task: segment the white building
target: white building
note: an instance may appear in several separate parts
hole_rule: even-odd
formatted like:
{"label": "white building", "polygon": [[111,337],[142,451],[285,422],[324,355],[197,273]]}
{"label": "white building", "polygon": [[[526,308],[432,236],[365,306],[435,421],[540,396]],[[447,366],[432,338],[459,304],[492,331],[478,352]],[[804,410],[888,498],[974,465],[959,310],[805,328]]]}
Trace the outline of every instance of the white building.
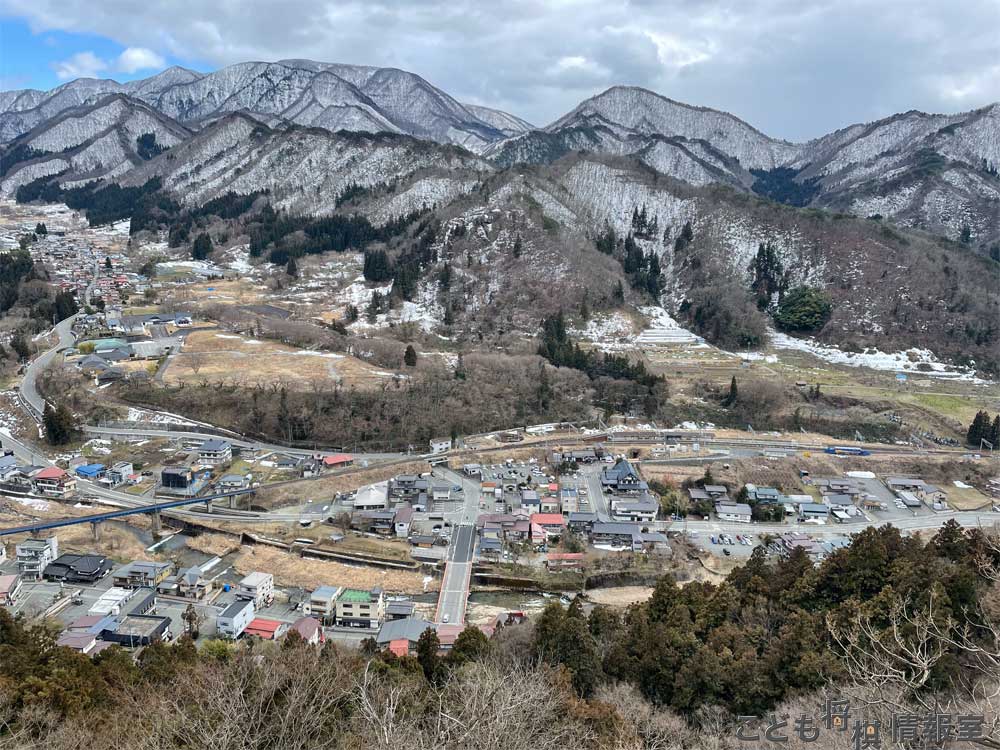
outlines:
{"label": "white building", "polygon": [[378,510],[383,509],[387,506],[388,490],[388,482],[384,481],[375,484],[362,487],[356,491],[354,501],[354,508],[359,511],[364,510]]}
{"label": "white building", "polygon": [[215,438],[204,441],[198,451],[198,459],[200,463],[212,466],[216,466],[229,463],[232,459],[232,449],[231,444],[227,441]]}
{"label": "white building", "polygon": [[272,574],[261,572],[252,572],[239,582],[235,592],[238,599],[253,601],[255,610],[259,610],[273,603],[274,581]]}
{"label": "white building", "polygon": [[719,520],[740,523],[751,523],[752,519],[752,510],[749,505],[741,503],[718,503],[716,506],[716,513]]}
{"label": "white building", "polygon": [[444,438],[430,439],[429,444],[431,453],[440,453],[448,451],[452,448],[452,441],[450,437],[448,438]]}
{"label": "white building", "polygon": [[135,593],[135,589],[112,587],[103,593],[88,611],[88,615],[96,615],[101,616],[121,614],[123,608]]}
{"label": "white building", "polygon": [[237,599],[218,615],[216,623],[218,636],[226,638],[235,639],[242,635],[254,617],[254,605],[252,601],[243,599]]}
{"label": "white building", "polygon": [[59,555],[57,536],[53,536],[45,539],[30,538],[25,540],[16,546],[16,558],[18,571],[25,580],[39,580],[46,566]]}

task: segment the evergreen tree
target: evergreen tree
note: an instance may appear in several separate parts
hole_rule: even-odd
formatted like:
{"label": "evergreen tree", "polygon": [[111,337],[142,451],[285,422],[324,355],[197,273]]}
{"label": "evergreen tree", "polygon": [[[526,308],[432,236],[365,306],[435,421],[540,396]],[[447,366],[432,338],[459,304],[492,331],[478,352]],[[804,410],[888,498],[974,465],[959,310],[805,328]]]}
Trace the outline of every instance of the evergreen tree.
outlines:
{"label": "evergreen tree", "polygon": [[104,264],[105,269],[109,271],[113,270],[113,265],[111,260],[109,256],[106,256]]}
{"label": "evergreen tree", "polygon": [[53,303],[53,310],[57,322],[63,320],[76,314],[79,309],[75,297],[71,292],[65,291],[57,294]]}
{"label": "evergreen tree", "polygon": [[976,416],[970,425],[967,432],[967,443],[973,447],[979,447],[983,438],[990,440],[992,435],[992,428],[988,413],[982,410],[977,412]]}
{"label": "evergreen tree", "polygon": [[520,258],[522,254],[523,248],[521,236],[517,234],[513,247],[513,254],[514,258]]}
{"label": "evergreen tree", "polygon": [[370,321],[374,321],[378,314],[379,314],[383,311],[384,297],[382,293],[378,290],[374,290],[371,297],[367,310],[367,316]]}
{"label": "evergreen tree", "polygon": [[436,684],[441,676],[441,666],[439,654],[440,648],[440,642],[435,630],[429,627],[421,633],[416,646],[416,656],[425,677],[429,683]]}
{"label": "evergreen tree", "polygon": [[44,222],[37,223],[34,231],[36,235],[43,236],[47,235],[47,228]]}
{"label": "evergreen tree", "polygon": [[363,268],[363,275],[366,280],[372,282],[383,282],[391,280],[393,276],[391,264],[386,253],[380,249],[376,251],[367,251],[364,253]]}
{"label": "evergreen tree", "polygon": [[613,228],[607,223],[605,223],[605,230],[596,238],[595,243],[597,249],[601,252],[607,255],[612,255],[617,247],[617,239]]}
{"label": "evergreen tree", "polygon": [[1000,449],[1000,412],[994,418],[988,439],[993,445],[995,449]]}
{"label": "evergreen tree", "polygon": [[683,226],[682,230],[675,241],[674,248],[675,252],[682,252],[689,246],[694,236],[690,221],[687,221]]}
{"label": "evergreen tree", "polygon": [[618,304],[623,304],[625,300],[624,288],[620,279],[616,283],[613,293],[613,297],[614,301]]}
{"label": "evergreen tree", "polygon": [[445,262],[438,274],[438,282],[439,288],[443,291],[448,291],[451,285],[452,275],[451,267],[449,263]]}
{"label": "evergreen tree", "polygon": [[207,258],[213,250],[213,245],[209,234],[202,232],[195,240],[192,247],[192,258],[196,260],[203,260]]}
{"label": "evergreen tree", "polygon": [[70,410],[63,403],[54,409],[47,401],[43,414],[43,422],[45,429],[47,442],[51,445],[64,445],[70,442],[77,431],[76,419]]}
{"label": "evergreen tree", "polygon": [[814,287],[800,286],[789,291],[782,299],[774,318],[779,328],[790,331],[807,332],[820,330],[826,323],[832,314],[832,304],[828,295],[823,291]]}
{"label": "evergreen tree", "polygon": [[738,397],[738,389],[736,376],[734,375],[731,380],[731,382],[728,395],[725,401],[725,406],[731,406],[737,403]]}
{"label": "evergreen tree", "polygon": [[972,236],[971,227],[968,225],[964,225],[961,230],[959,240],[962,244],[967,245],[971,244]]}
{"label": "evergreen tree", "polygon": [[451,650],[448,654],[447,659],[449,666],[456,667],[471,661],[480,661],[490,653],[490,643],[483,631],[476,627],[466,627],[457,637]]}
{"label": "evergreen tree", "polygon": [[785,284],[783,267],[774,245],[769,242],[759,244],[758,250],[752,263],[750,269],[752,275],[751,290],[755,295],[758,308],[763,310],[770,306],[774,294],[783,292]]}
{"label": "evergreen tree", "polygon": [[587,301],[586,294],[581,301],[579,314],[583,321],[587,321],[590,316],[590,311]]}
{"label": "evergreen tree", "polygon": [[412,345],[407,345],[404,354],[404,362],[407,367],[414,367],[417,363],[417,353]]}
{"label": "evergreen tree", "polygon": [[296,261],[294,256],[289,257],[286,267],[286,273],[289,277],[298,278],[298,270]]}
{"label": "evergreen tree", "polygon": [[11,347],[17,355],[20,360],[27,360],[31,354],[31,349],[25,337],[19,332],[13,336],[10,342]]}

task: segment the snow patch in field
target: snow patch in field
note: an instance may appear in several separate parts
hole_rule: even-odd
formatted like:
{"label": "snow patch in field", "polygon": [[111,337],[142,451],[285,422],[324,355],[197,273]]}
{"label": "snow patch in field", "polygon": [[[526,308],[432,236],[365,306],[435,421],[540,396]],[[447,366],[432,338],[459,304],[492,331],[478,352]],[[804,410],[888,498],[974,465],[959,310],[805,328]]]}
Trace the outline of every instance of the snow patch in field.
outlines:
{"label": "snow patch in field", "polygon": [[314,356],[333,359],[344,359],[344,355],[329,352],[325,352],[308,350],[301,350],[295,352],[296,355],[305,356]]}
{"label": "snow patch in field", "polygon": [[930,350],[915,348],[888,354],[872,347],[860,353],[845,352],[834,346],[820,343],[812,339],[799,339],[776,331],[771,333],[771,346],[777,349],[796,350],[806,352],[833,364],[840,364],[853,367],[865,367],[876,370],[901,372],[935,378],[951,379],[983,384],[988,382],[978,378],[973,370],[940,362]]}
{"label": "snow patch in field", "polygon": [[614,312],[604,315],[596,315],[590,318],[582,329],[573,329],[569,331],[571,336],[594,343],[601,351],[614,351],[634,348],[635,341],[634,326],[631,320],[625,315],[619,312]]}
{"label": "snow patch in field", "polygon": [[245,245],[241,246],[237,246],[231,249],[231,258],[227,266],[236,271],[241,275],[249,275],[254,269],[249,260],[249,247]]}
{"label": "snow patch in field", "polygon": [[46,501],[28,497],[15,497],[10,498],[19,504],[39,511],[48,511],[51,505]]}
{"label": "snow patch in field", "polygon": [[133,407],[130,407],[126,417],[126,421],[133,422],[145,422],[165,424],[177,424],[194,426],[196,423],[184,419],[178,416],[167,413],[150,411]]}
{"label": "snow patch in field", "polygon": [[636,342],[641,345],[696,345],[705,344],[704,339],[684,328],[662,307],[656,306],[639,307],[639,311],[651,319],[648,327],[641,332]]}

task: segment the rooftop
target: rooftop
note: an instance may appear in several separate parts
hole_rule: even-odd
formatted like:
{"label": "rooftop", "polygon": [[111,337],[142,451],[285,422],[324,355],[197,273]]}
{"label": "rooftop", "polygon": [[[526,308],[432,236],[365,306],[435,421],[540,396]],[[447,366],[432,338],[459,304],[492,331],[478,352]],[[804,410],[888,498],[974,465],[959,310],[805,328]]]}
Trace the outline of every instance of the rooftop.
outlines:
{"label": "rooftop", "polygon": [[338,598],[338,601],[349,602],[355,602],[359,603],[370,602],[373,600],[372,592],[366,590],[350,589],[344,589]]}

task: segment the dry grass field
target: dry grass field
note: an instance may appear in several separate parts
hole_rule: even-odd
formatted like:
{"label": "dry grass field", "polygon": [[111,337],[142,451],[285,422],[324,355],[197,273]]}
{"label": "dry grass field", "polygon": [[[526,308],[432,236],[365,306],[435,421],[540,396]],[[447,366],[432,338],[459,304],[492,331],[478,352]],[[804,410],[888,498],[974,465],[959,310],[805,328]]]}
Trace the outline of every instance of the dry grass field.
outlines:
{"label": "dry grass field", "polygon": [[[421,593],[425,591],[425,575],[418,572],[384,569],[367,566],[353,566],[331,561],[304,558],[275,548],[260,545],[253,547],[248,547],[234,560],[234,568],[242,575],[259,569],[272,572],[278,585],[303,587],[313,589],[323,585],[333,585],[364,589],[380,586],[386,591],[396,593]],[[427,590],[437,589],[438,581],[427,581]]]}
{"label": "dry grass field", "polygon": [[237,335],[212,331],[198,331],[188,336],[181,351],[170,359],[163,373],[163,382],[168,385],[177,385],[182,383],[219,382],[248,385],[282,383],[299,390],[307,389],[316,383],[328,387],[333,383],[359,388],[375,387],[394,377],[395,373],[375,367],[349,355],[297,349],[271,341],[252,339]]}

